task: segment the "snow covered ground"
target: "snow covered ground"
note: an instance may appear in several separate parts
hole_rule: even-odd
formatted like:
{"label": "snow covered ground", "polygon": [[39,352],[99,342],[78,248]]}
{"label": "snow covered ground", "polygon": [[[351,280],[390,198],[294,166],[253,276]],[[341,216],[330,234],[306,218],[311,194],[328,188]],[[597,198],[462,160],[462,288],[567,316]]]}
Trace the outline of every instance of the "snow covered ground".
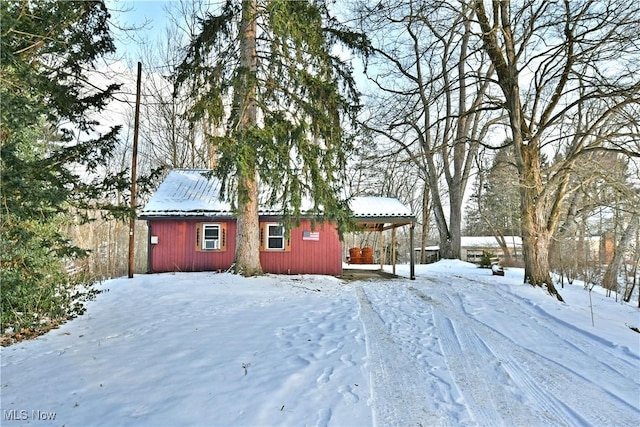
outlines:
{"label": "snow covered ground", "polygon": [[594,323],[592,327],[588,293],[576,285],[561,289],[566,304],[522,283],[522,270],[508,269],[504,277],[492,276],[490,271],[457,261],[443,261],[417,268],[417,280],[395,279],[343,282],[335,278],[319,276],[274,276],[243,278],[227,274],[202,273],[145,275],[108,281],[101,286],[107,290],[90,303],[86,314],[39,338],[1,349],[1,425],[110,426],[203,426],[226,425],[347,426],[474,425],[537,426],[547,425],[640,426],[640,335],[627,326],[640,326],[640,310],[594,293]]}

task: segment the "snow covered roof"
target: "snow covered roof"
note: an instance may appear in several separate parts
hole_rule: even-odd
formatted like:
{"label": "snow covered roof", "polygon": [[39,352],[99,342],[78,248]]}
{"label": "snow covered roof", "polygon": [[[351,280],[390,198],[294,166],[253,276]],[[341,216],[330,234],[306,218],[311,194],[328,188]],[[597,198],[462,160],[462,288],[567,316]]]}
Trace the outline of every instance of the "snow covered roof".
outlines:
{"label": "snow covered roof", "polygon": [[[461,236],[461,248],[499,248],[499,244],[494,236]],[[504,236],[507,245],[512,248],[513,246],[520,247],[522,246],[522,238],[519,236]],[[430,251],[438,250],[441,248],[437,245],[433,246],[428,246],[423,249]],[[414,251],[421,251],[420,247],[415,247]]]}
{"label": "snow covered roof", "polygon": [[410,209],[407,207],[396,198],[369,196],[363,197],[355,197],[351,200],[349,205],[353,213],[354,217],[358,220],[370,219],[375,220],[388,220],[392,218],[399,218],[408,220],[412,220],[414,216]]}
{"label": "snow covered roof", "polygon": [[[183,216],[222,216],[229,217],[234,214],[230,203],[220,199],[220,183],[216,178],[209,175],[211,171],[206,169],[173,169],[167,176],[141,212],[141,218]],[[370,197],[355,197],[350,202],[350,207],[356,219],[385,219],[394,218],[413,219],[413,213],[396,198]],[[260,213],[264,215],[271,214],[276,214],[273,209],[261,207]]]}
{"label": "snow covered roof", "polygon": [[[482,248],[499,247],[499,244],[494,236],[462,236],[461,239],[461,247],[478,247]],[[522,244],[522,240],[520,236],[505,236],[505,241],[508,246],[514,246],[512,245],[521,246]]]}
{"label": "snow covered roof", "polygon": [[219,194],[220,190],[220,185],[217,179],[207,177],[209,170],[199,169],[175,169],[170,172],[141,212],[141,217],[160,216],[229,216],[233,214],[230,203],[220,200]]}

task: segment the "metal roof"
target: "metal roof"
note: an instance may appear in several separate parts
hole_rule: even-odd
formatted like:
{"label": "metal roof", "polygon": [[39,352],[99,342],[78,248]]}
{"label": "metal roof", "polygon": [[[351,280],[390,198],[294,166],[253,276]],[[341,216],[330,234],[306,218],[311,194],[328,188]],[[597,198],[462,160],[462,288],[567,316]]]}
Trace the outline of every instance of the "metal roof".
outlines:
{"label": "metal roof", "polygon": [[220,199],[220,182],[213,177],[208,178],[209,170],[201,169],[173,169],[167,176],[141,212],[141,217],[192,216],[231,216],[233,212],[230,203]]}
{"label": "metal roof", "polygon": [[413,220],[414,216],[410,209],[407,207],[396,198],[371,196],[366,196],[362,197],[355,197],[350,200],[349,205],[356,220],[361,221],[372,220],[368,222],[396,222],[396,220]]}
{"label": "metal roof", "polygon": [[[144,219],[156,217],[220,216],[229,217],[233,216],[233,211],[230,203],[220,199],[220,183],[215,177],[211,176],[211,171],[206,169],[175,169],[170,171],[155,193],[140,213],[140,217]],[[374,223],[389,222],[406,222],[414,220],[414,216],[410,209],[395,198],[384,197],[367,196],[351,198],[349,205],[356,220]],[[278,213],[271,208],[261,207],[259,211],[260,215],[273,215]]]}

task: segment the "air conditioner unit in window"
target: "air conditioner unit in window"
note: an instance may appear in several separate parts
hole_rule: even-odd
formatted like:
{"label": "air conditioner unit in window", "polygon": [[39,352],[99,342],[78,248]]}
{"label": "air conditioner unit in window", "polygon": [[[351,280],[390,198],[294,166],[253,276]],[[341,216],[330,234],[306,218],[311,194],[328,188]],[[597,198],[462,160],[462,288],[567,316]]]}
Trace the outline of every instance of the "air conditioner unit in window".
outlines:
{"label": "air conditioner unit in window", "polygon": [[219,240],[208,240],[210,241],[205,241],[205,249],[210,250],[215,250],[220,249],[220,244]]}

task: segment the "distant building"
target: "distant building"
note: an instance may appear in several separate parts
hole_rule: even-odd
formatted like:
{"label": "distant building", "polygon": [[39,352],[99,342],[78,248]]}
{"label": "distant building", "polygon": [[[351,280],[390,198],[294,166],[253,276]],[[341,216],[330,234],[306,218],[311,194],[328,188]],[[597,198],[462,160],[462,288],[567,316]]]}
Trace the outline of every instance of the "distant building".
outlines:
{"label": "distant building", "polygon": [[[568,240],[573,247],[572,252],[566,254],[569,256],[578,256],[581,261],[585,261],[599,263],[605,265],[612,261],[614,253],[614,240],[613,233],[608,232],[598,236],[586,237],[582,242],[577,238]],[[463,236],[461,239],[461,260],[474,263],[480,263],[482,256],[485,251],[499,258],[503,258],[504,254],[502,249],[494,236]],[[522,238],[519,236],[505,236],[505,240],[510,251],[512,259],[522,259]],[[426,259],[426,264],[436,262],[440,259],[439,245],[425,247]],[[420,263],[420,247],[414,248],[415,259]]]}
{"label": "distant building", "polygon": [[[474,263],[480,263],[484,251],[486,251],[500,258],[504,256],[502,249],[494,236],[463,236],[461,239],[461,260]],[[505,240],[513,258],[518,258],[522,256],[522,240],[520,236],[505,236]],[[439,246],[430,246],[425,248],[427,263],[437,262],[440,259]],[[417,261],[420,259],[420,248],[414,248]]]}
{"label": "distant building", "polygon": [[425,256],[425,260],[426,261],[422,262],[421,257],[421,248],[414,248],[414,251],[416,262],[419,263],[429,264],[434,263],[440,260],[440,253],[439,246],[435,245],[433,246],[428,246],[424,248]]}
{"label": "distant building", "polygon": [[[461,238],[461,259],[469,262],[480,263],[484,251],[491,253],[499,258],[504,257],[504,253],[497,240],[494,236],[465,236]],[[522,254],[522,238],[519,236],[504,236],[506,243],[511,255],[515,259],[520,258]]]}

